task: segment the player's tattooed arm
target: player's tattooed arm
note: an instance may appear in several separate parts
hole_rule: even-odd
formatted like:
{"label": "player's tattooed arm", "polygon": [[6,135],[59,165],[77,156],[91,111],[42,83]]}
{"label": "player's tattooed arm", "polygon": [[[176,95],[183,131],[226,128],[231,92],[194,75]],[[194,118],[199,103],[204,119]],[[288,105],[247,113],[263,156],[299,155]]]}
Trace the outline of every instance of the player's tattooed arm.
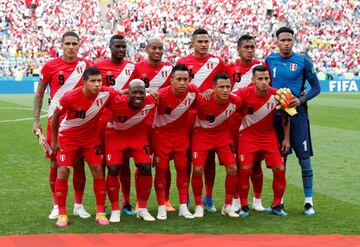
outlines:
{"label": "player's tattooed arm", "polygon": [[58,142],[58,132],[59,128],[60,114],[58,110],[56,109],[51,119],[51,125],[52,141],[51,146],[52,150],[56,153],[59,148],[60,148]]}
{"label": "player's tattooed arm", "polygon": [[34,115],[33,131],[36,135],[36,133],[39,129],[41,133],[42,132],[42,128],[40,120],[40,114],[42,106],[43,98],[46,88],[46,84],[40,81],[37,88],[34,99],[34,103],[33,107]]}
{"label": "player's tattooed arm", "polygon": [[281,117],[284,134],[284,138],[281,144],[281,151],[285,154],[287,153],[290,147],[290,117],[285,111],[281,111]]}

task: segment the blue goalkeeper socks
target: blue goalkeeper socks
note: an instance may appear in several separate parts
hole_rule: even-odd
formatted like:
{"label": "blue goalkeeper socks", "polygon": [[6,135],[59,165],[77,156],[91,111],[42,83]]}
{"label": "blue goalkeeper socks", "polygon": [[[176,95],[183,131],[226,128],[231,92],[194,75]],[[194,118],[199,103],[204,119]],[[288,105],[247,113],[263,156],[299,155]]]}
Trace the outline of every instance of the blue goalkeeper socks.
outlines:
{"label": "blue goalkeeper socks", "polygon": [[302,173],[303,186],[304,190],[305,197],[312,197],[313,195],[313,172],[310,158],[306,159],[299,159],[299,163],[301,167]]}

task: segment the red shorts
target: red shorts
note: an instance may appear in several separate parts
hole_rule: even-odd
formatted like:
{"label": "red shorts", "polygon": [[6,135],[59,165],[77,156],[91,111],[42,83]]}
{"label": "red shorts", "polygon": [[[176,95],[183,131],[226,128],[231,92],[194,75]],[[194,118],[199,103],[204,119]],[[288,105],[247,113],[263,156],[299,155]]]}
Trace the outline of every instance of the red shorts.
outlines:
{"label": "red shorts", "polygon": [[74,161],[77,159],[81,158],[85,158],[85,159],[89,165],[102,165],[103,157],[102,151],[101,144],[99,143],[92,145],[82,145],[74,143],[70,143],[65,141],[60,141],[59,139],[59,143],[61,147],[61,148],[57,153],[57,164],[60,166],[72,166]]}
{"label": "red shorts", "polygon": [[148,139],[146,135],[139,135],[141,136],[134,135],[126,137],[122,134],[120,134],[115,130],[106,130],[105,139],[105,145],[106,161],[107,165],[124,164],[123,158],[133,157],[136,164],[137,163],[151,163],[151,153],[150,146],[148,142]]}
{"label": "red shorts", "polygon": [[158,152],[154,152],[154,163],[156,167],[166,169],[169,167],[169,162],[172,158],[174,161],[175,167],[178,168],[186,168],[188,164],[187,150],[186,150],[178,152],[176,151],[170,153]]}
{"label": "red shorts", "polygon": [[254,162],[259,156],[264,158],[266,163],[267,168],[268,167],[275,167],[284,165],[284,161],[283,158],[280,153],[279,150],[275,150],[272,152],[266,151],[260,150],[262,151],[243,153],[239,153],[238,158],[239,156],[239,161],[240,165],[248,166],[252,166]]}
{"label": "red shorts", "polygon": [[171,134],[157,129],[153,129],[152,132],[152,149],[156,152],[168,153],[175,152],[186,152],[190,145],[190,139],[188,135],[188,132]]}
{"label": "red shorts", "polygon": [[[220,146],[213,148],[218,156],[219,160],[220,163],[225,166],[234,165],[236,165],[236,159],[235,148],[233,144],[231,142],[231,144]],[[208,154],[211,149],[198,151],[194,148],[192,151],[192,158],[193,166],[196,167],[205,167],[206,160],[208,156]]]}

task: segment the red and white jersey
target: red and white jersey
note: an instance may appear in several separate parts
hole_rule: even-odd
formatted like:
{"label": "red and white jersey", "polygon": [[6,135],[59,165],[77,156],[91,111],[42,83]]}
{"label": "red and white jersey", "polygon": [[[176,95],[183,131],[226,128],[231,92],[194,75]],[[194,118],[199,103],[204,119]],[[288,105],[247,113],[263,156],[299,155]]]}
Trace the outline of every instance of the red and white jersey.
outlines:
{"label": "red and white jersey", "polygon": [[64,119],[61,121],[59,129],[59,137],[78,141],[80,143],[90,143],[98,138],[98,125],[103,110],[116,95],[120,94],[112,88],[106,87],[102,87],[100,91],[96,96],[90,97],[85,96],[82,90],[82,87],[78,87],[65,94],[60,100],[57,110],[62,114],[66,114]]}
{"label": "red and white jersey", "polygon": [[94,66],[98,68],[102,74],[102,78],[103,82],[106,86],[110,86],[115,88],[116,90],[120,90],[128,88],[128,85],[131,80],[135,79],[136,74],[135,65],[134,63],[128,60],[124,59],[123,60],[120,64],[112,63],[109,58],[106,59],[94,65]]}
{"label": "red and white jersey", "polygon": [[41,71],[40,77],[40,81],[46,84],[49,84],[51,102],[48,111],[48,118],[51,118],[56,108],[59,104],[59,100],[65,93],[75,88],[83,85],[82,80],[82,76],[85,69],[91,65],[91,61],[80,58],[77,58],[75,62],[69,63],[65,62],[62,57],[58,57],[46,63],[43,67]]}
{"label": "red and white jersey", "polygon": [[194,84],[190,84],[185,94],[180,96],[175,95],[173,91],[173,86],[171,85],[158,91],[159,93],[158,103],[155,115],[153,124],[153,128],[162,131],[172,134],[177,133],[175,134],[183,133],[187,137],[186,133],[188,133],[188,123],[189,111],[191,107],[195,101],[198,95],[198,89]]}
{"label": "red and white jersey", "polygon": [[191,54],[187,56],[178,60],[177,64],[183,63],[188,67],[190,76],[192,77],[191,83],[198,87],[200,92],[203,92],[209,89],[213,89],[213,80],[216,74],[221,72],[225,72],[225,66],[223,61],[219,57],[209,54],[203,58],[196,58]]}
{"label": "red and white jersey", "polygon": [[137,74],[136,78],[143,80],[145,83],[146,88],[151,88],[149,89],[157,90],[166,86],[170,85],[171,77],[171,73],[173,66],[171,63],[167,62],[162,62],[161,66],[155,67],[151,66],[147,60],[136,64]]}
{"label": "red and white jersey", "polygon": [[147,129],[144,127],[148,118],[152,117],[154,113],[156,104],[156,100],[150,95],[146,96],[143,106],[139,109],[135,110],[128,106],[128,101],[129,99],[127,95],[122,95],[124,96],[119,96],[114,99],[109,106],[109,110],[113,113],[113,118],[112,122],[108,122],[107,129],[112,129],[118,131],[126,136],[136,135],[140,132],[146,133]]}
{"label": "red and white jersey", "polygon": [[195,125],[195,130],[208,134],[208,135],[224,133],[228,133],[229,124],[229,120],[232,115],[239,110],[242,104],[242,99],[234,95],[230,94],[228,101],[224,104],[220,105],[215,101],[215,94],[213,93],[210,100],[207,100],[201,97],[197,97],[196,103],[197,115]]}
{"label": "red and white jersey", "polygon": [[274,116],[276,112],[276,106],[279,102],[275,99],[276,89],[271,87],[270,87],[268,91],[268,95],[264,97],[260,97],[256,95],[256,89],[253,85],[239,90],[234,93],[241,97],[243,104],[241,108],[241,112],[243,116],[242,121],[240,127],[240,138],[246,137],[261,142],[265,142],[272,141],[277,138],[275,129],[273,126],[273,122]]}
{"label": "red and white jersey", "polygon": [[233,63],[226,65],[226,70],[232,83],[232,91],[234,92],[238,90],[239,88],[243,88],[249,86],[250,83],[252,83],[252,69],[257,66],[260,65],[264,65],[265,67],[265,63],[261,62],[258,60],[253,60],[251,65],[242,64],[240,60],[238,60],[234,63]]}

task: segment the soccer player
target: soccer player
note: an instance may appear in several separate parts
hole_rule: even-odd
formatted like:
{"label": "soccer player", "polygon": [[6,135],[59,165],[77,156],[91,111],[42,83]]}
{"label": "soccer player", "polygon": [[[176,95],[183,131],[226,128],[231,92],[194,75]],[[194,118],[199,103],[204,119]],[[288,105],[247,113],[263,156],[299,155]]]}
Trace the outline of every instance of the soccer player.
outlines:
{"label": "soccer player", "polygon": [[[99,131],[98,127],[103,110],[118,93],[114,89],[102,86],[101,72],[96,67],[90,67],[83,73],[84,86],[76,88],[66,93],[61,99],[51,119],[52,141],[52,148],[57,154],[57,161],[58,165],[57,176],[55,186],[55,192],[57,197],[59,208],[59,216],[56,225],[60,227],[64,227],[68,225],[68,219],[66,209],[66,200],[68,188],[68,178],[71,166],[77,158],[85,158],[89,166],[94,179],[93,184],[96,201],[96,221],[102,225],[109,224],[108,220],[103,213],[106,195],[106,185],[102,163],[103,158]],[[60,116],[65,114],[65,118],[61,121],[59,129]]]}
{"label": "soccer player", "polygon": [[117,97],[108,108],[112,111],[113,121],[108,123],[105,135],[105,140],[106,160],[108,168],[107,185],[108,194],[112,208],[110,222],[120,222],[119,197],[119,183],[118,179],[119,167],[124,164],[123,155],[132,156],[138,171],[138,185],[137,194],[138,202],[137,217],[149,221],[156,221],[146,209],[148,199],[150,195],[152,184],[151,163],[150,148],[148,136],[147,121],[154,112],[156,101],[151,95],[146,96],[145,87],[145,83],[139,79],[134,79],[129,83],[128,94],[121,97]]}
{"label": "soccer player", "polygon": [[169,160],[174,159],[174,162],[177,174],[177,178],[176,182],[179,194],[180,207],[179,208],[179,215],[187,219],[192,219],[195,217],[189,211],[187,206],[189,179],[189,175],[187,171],[187,153],[190,143],[188,119],[190,108],[193,104],[198,94],[198,88],[192,84],[189,85],[189,75],[188,68],[183,64],[178,64],[172,70],[171,85],[159,90],[159,95],[157,109],[154,119],[153,130],[152,147],[154,151],[154,156],[156,171],[154,183],[159,207],[158,210],[157,218],[161,220],[167,219],[167,212],[165,203],[166,171],[169,170]]}
{"label": "soccer player", "polygon": [[[237,42],[237,48],[239,59],[234,63],[227,65],[226,68],[228,74],[231,80],[233,85],[232,90],[234,92],[241,88],[247,87],[250,84],[252,84],[252,68],[261,64],[263,64],[260,60],[254,59],[255,55],[256,42],[254,37],[248,34],[245,34],[240,37]],[[252,207],[257,211],[265,211],[265,209],[262,205],[261,199],[263,180],[263,173],[261,167],[261,157],[257,157],[252,170],[251,179],[253,186],[254,195]],[[231,119],[230,118],[231,131],[234,143],[237,146],[239,131],[241,120],[241,116],[239,113],[235,113]],[[237,212],[241,208],[239,196],[235,195],[232,202],[233,210]]]}
{"label": "soccer player", "polygon": [[194,216],[199,218],[203,217],[204,213],[201,200],[203,185],[202,177],[204,173],[204,169],[207,157],[210,150],[215,150],[219,158],[220,163],[224,165],[226,170],[225,189],[225,202],[222,210],[222,214],[232,217],[239,217],[239,215],[232,210],[231,203],[233,197],[237,190],[237,180],[236,151],[229,130],[229,119],[234,112],[238,111],[241,105],[241,98],[231,94],[231,83],[227,73],[220,73],[214,76],[213,88],[214,92],[210,100],[200,97],[197,98],[196,102],[197,116],[194,129],[192,135],[192,158],[193,164],[192,185],[194,196],[196,206]]}
{"label": "soccer player", "polygon": [[[118,90],[122,90],[127,88],[130,81],[134,79],[136,75],[135,64],[131,62],[125,58],[126,54],[126,50],[127,44],[125,37],[121,35],[113,35],[110,39],[110,43],[109,47],[111,52],[111,57],[100,62],[94,65],[100,70],[102,74],[103,82],[106,82],[106,85],[113,87]],[[133,211],[130,201],[130,195],[131,179],[130,172],[129,159],[124,156],[124,165],[120,166],[119,174],[123,198],[122,203],[122,207],[121,211],[126,214],[130,216],[136,215],[135,211]],[[106,108],[101,119],[101,134],[104,144],[105,138],[105,131],[106,125],[111,116],[111,112]]]}
{"label": "soccer player", "polygon": [[[80,43],[80,38],[75,32],[67,32],[63,34],[61,41],[61,45],[63,52],[63,56],[51,60],[44,65],[41,71],[40,79],[34,100],[34,116],[33,133],[42,132],[42,128],[40,120],[40,115],[44,94],[47,86],[49,85],[50,93],[48,116],[47,135],[47,142],[51,145],[51,118],[55,110],[59,103],[60,98],[67,92],[76,87],[82,86],[82,75],[85,70],[92,62],[77,57]],[[73,214],[78,215],[82,218],[88,218],[92,216],[84,209],[82,202],[86,178],[85,177],[84,166],[83,161],[78,161],[74,167],[73,181],[74,191],[74,207]],[[59,211],[54,189],[57,171],[56,157],[47,153],[46,157],[50,159],[50,176],[49,174],[50,187],[52,192],[54,205],[52,211],[49,216],[49,219],[57,219]]]}
{"label": "soccer player", "polygon": [[[249,177],[251,176],[254,159],[259,154],[265,158],[266,165],[272,168],[273,174],[273,186],[274,198],[272,203],[271,212],[279,216],[287,216],[281,207],[281,202],[285,189],[286,184],[284,163],[279,149],[280,145],[277,138],[276,131],[273,125],[273,121],[276,110],[277,100],[275,99],[276,89],[269,87],[270,81],[270,77],[266,67],[262,65],[258,65],[252,69],[254,86],[239,89],[236,94],[241,97],[243,104],[241,110],[243,116],[241,124],[238,145],[239,173],[239,191],[241,203],[241,207],[240,216],[245,217],[249,215],[248,199],[249,185]],[[289,148],[289,125],[286,125],[285,137],[281,145],[281,150],[286,153]]]}
{"label": "soccer player", "polygon": [[[304,193],[305,197],[304,204],[304,215],[311,215],[315,214],[313,207],[313,171],[310,158],[313,154],[310,132],[309,119],[307,109],[307,102],[316,96],[320,93],[320,85],[312,63],[306,56],[295,53],[292,50],[294,43],[294,31],[288,27],[281,27],[276,31],[277,45],[279,49],[279,53],[272,54],[265,59],[268,65],[271,75],[272,84],[274,88],[289,87],[295,99],[290,103],[289,107],[296,107],[298,113],[294,116],[290,118],[290,133],[291,147],[295,152],[301,167]],[[305,95],[301,95],[305,88],[306,80],[310,84],[311,88]],[[279,134],[282,140],[281,128],[277,127]],[[281,126],[277,117],[276,126]]]}
{"label": "soccer player", "polygon": [[[144,81],[146,88],[148,88],[155,91],[166,86],[170,85],[171,77],[171,73],[173,66],[172,64],[168,62],[162,61],[164,45],[162,40],[157,37],[152,37],[147,40],[146,50],[147,56],[148,54],[147,60],[141,62],[136,65],[137,71],[137,78],[138,78]],[[165,203],[167,212],[172,212],[177,210],[170,204],[169,194],[171,182],[171,172],[169,168],[166,173],[166,178],[165,193],[166,201]],[[150,133],[153,120],[151,117],[148,122],[149,130],[149,138],[153,135]],[[151,140],[148,142],[151,143]]]}
{"label": "soccer player", "polygon": [[[225,66],[223,61],[219,58],[209,53],[209,47],[210,43],[208,31],[200,28],[195,30],[192,35],[192,45],[194,50],[192,54],[178,60],[177,63],[184,63],[189,69],[189,73],[191,78],[191,83],[198,87],[200,93],[213,88],[213,83],[215,75],[221,72],[225,72]],[[216,208],[213,203],[212,194],[215,178],[215,153],[211,151],[206,162],[205,171],[205,195],[203,199],[203,203],[209,212],[216,212]],[[195,120],[196,112],[191,110],[189,121],[191,126],[192,126]]]}

